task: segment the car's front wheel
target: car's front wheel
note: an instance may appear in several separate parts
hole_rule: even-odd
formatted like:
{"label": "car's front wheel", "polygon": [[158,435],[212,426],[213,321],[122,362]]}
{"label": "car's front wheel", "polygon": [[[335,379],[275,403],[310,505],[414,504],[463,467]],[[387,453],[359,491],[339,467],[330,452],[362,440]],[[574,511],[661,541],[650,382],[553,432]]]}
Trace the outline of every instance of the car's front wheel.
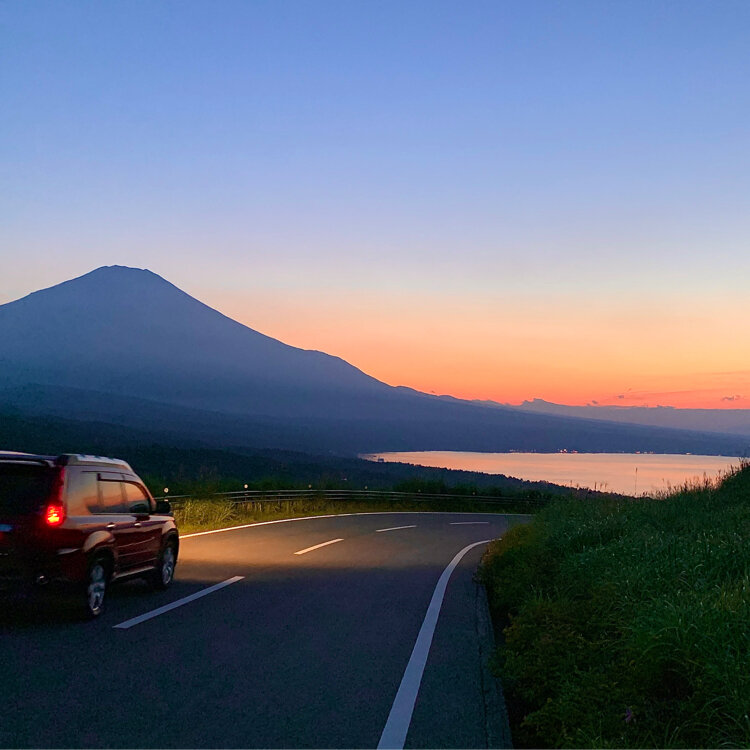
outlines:
{"label": "car's front wheel", "polygon": [[155,588],[161,590],[167,589],[173,581],[175,571],[177,555],[175,542],[169,540],[163,547],[159,556],[156,567],[152,574],[152,583]]}

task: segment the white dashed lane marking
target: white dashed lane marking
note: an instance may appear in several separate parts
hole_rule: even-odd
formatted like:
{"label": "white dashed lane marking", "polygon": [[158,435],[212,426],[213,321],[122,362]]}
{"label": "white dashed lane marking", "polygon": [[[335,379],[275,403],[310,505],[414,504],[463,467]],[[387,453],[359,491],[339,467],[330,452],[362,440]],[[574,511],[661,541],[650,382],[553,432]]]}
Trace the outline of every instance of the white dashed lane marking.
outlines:
{"label": "white dashed lane marking", "polygon": [[388,528],[378,529],[377,528],[376,533],[392,531],[404,529],[416,528],[416,525],[405,525],[407,526],[392,527]]}
{"label": "white dashed lane marking", "polygon": [[343,538],[339,538],[331,540],[297,551],[293,554],[300,555],[305,554],[318,549],[335,543],[343,541]]}
{"label": "white dashed lane marking", "polygon": [[175,601],[139,616],[132,618],[112,627],[116,629],[127,629],[191,602],[239,581],[244,579],[244,576],[236,576]]}

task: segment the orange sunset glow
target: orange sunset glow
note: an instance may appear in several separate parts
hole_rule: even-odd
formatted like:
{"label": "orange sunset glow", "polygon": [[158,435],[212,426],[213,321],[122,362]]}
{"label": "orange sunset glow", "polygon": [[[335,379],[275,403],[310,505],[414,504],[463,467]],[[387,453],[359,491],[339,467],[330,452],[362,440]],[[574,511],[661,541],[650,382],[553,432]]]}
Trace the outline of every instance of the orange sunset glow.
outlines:
{"label": "orange sunset glow", "polygon": [[284,298],[257,288],[246,294],[200,289],[200,295],[227,315],[294,346],[320,350],[342,357],[367,373],[390,384],[407,386],[429,393],[515,404],[535,398],[572,405],[667,406],[690,408],[733,409],[750,407],[750,374],[747,348],[738,346],[736,331],[725,323],[740,311],[725,299],[706,300],[688,313],[675,313],[675,299],[665,299],[640,306],[636,312],[615,300],[590,295],[586,305],[562,296],[533,304],[509,297],[500,300],[487,297],[441,299],[436,296],[363,293],[333,299],[318,293],[295,294]]}

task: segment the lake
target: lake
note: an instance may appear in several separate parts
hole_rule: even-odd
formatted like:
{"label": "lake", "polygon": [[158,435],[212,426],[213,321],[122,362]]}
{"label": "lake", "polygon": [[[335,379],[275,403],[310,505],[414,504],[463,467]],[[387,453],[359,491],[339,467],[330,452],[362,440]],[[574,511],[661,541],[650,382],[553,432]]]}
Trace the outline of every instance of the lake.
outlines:
{"label": "lake", "polygon": [[695,479],[703,479],[704,475],[712,479],[739,465],[739,459],[730,457],[693,455],[651,454],[564,453],[489,453],[441,451],[371,453],[361,458],[416,464],[426,466],[506,475],[527,480],[546,481],[567,486],[588,488],[631,495],[647,495],[668,490]]}

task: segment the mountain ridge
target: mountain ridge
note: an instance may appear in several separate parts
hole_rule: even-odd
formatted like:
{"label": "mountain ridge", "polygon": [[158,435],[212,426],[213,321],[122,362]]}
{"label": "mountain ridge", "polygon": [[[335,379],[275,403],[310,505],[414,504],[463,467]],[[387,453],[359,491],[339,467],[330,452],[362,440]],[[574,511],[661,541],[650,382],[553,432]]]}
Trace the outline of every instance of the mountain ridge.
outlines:
{"label": "mountain ridge", "polygon": [[537,398],[514,407],[521,411],[602,420],[613,422],[713,432],[725,434],[750,435],[750,409],[725,409],[683,408],[659,405],[654,407],[609,405],[595,405],[575,406],[558,404]]}
{"label": "mountain ridge", "polygon": [[270,441],[273,447],[355,454],[388,450],[575,450],[592,451],[721,452],[747,449],[745,439],[647,428],[554,415],[534,414],[506,407],[492,409],[455,398],[448,399],[383,383],[341,359],[319,351],[298,349],[251,329],[201,302],[151,271],[120,266],[107,266],[0,306],[0,405],[38,413],[43,409],[60,417],[94,419],[100,414],[144,429],[165,419],[220,443],[229,434],[233,443]]}

